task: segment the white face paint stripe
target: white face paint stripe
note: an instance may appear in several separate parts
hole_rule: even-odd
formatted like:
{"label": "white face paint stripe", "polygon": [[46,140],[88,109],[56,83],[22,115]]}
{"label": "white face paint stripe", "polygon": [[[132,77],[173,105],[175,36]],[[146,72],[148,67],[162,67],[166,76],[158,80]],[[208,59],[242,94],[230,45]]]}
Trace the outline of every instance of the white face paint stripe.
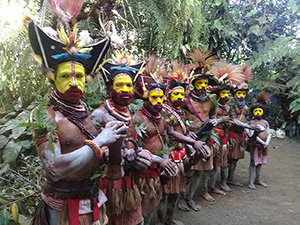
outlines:
{"label": "white face paint stripe", "polygon": [[77,85],[75,77],[75,63],[73,62],[71,63],[72,67],[72,76],[73,84],[76,88]]}

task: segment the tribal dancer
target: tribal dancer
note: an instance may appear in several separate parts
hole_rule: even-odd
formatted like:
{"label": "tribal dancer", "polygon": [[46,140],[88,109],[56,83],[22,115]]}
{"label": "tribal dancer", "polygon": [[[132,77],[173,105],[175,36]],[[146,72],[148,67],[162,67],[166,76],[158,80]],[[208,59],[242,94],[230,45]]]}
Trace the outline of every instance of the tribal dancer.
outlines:
{"label": "tribal dancer", "polygon": [[[222,63],[218,63],[213,66],[212,70],[213,74],[219,78],[220,83],[215,89],[218,99],[218,106],[216,110],[216,117],[219,118],[228,117],[230,114],[230,107],[228,103],[230,93],[233,89],[233,85],[240,85],[244,80],[244,74],[240,66],[230,64]],[[214,165],[214,169],[217,173],[217,168],[220,167],[221,181],[220,186],[223,191],[229,192],[231,191],[230,187],[226,183],[227,176],[228,160],[228,149],[229,151],[228,133],[229,123],[222,123],[218,124],[214,131],[219,135],[220,147],[215,148],[216,154]],[[236,123],[235,126],[239,126]]]}
{"label": "tribal dancer", "polygon": [[[179,194],[185,192],[186,179],[185,179],[184,173],[189,170],[191,166],[196,164],[201,158],[207,158],[210,154],[210,149],[204,143],[189,136],[188,127],[185,120],[186,115],[185,111],[181,108],[185,95],[185,90],[188,83],[183,82],[186,80],[187,74],[185,66],[174,60],[171,65],[172,67],[171,75],[167,77],[169,86],[168,97],[167,104],[163,104],[163,109],[170,120],[167,124],[167,133],[170,139],[168,146],[173,148],[171,152],[170,151],[169,158],[179,167],[179,172],[175,177],[171,177],[170,181],[167,184],[163,185],[163,198],[159,207],[159,218],[165,224],[175,225],[176,224],[183,224],[182,222],[173,220],[174,211],[178,201]],[[185,144],[188,144],[191,153],[189,157],[187,157]],[[162,207],[167,200],[167,209],[165,215],[162,208]]]}
{"label": "tribal dancer", "polygon": [[133,128],[128,131],[132,131],[132,137],[136,137],[142,142],[142,147],[149,150],[153,156],[153,162],[149,169],[142,172],[140,182],[140,188],[142,196],[142,207],[143,215],[145,218],[145,225],[150,224],[155,210],[159,204],[162,197],[162,188],[160,176],[162,170],[162,175],[167,176],[175,176],[178,171],[178,167],[170,160],[159,156],[168,155],[168,150],[165,145],[164,140],[166,133],[166,122],[160,113],[162,109],[165,96],[164,94],[167,85],[163,84],[161,77],[162,60],[151,55],[147,60],[147,65],[144,72],[136,83],[136,94],[144,100],[144,103],[141,110],[138,111],[134,114],[133,119],[136,125],[142,124],[146,127],[145,134],[142,136],[137,137],[137,133]]}
{"label": "tribal dancer", "polygon": [[[77,29],[75,25],[69,39],[62,27],[58,33],[63,42],[50,37],[34,23],[29,23],[29,36],[31,44],[37,58],[41,58],[44,68],[54,87],[47,108],[47,116],[57,128],[56,133],[40,133],[35,142],[39,156],[43,164],[44,172],[42,191],[43,202],[34,220],[34,224],[43,225],[54,225],[61,224],[80,225],[102,224],[104,215],[99,208],[106,201],[106,197],[98,188],[98,180],[91,180],[93,173],[103,161],[101,147],[110,145],[124,138],[127,131],[126,125],[122,122],[117,122],[109,124],[98,134],[91,121],[87,107],[81,101],[85,86],[86,74],[94,73],[109,47],[109,39],[105,39],[97,43],[84,47],[84,43],[76,40]],[[112,158],[116,161],[120,159]]]}
{"label": "tribal dancer", "polygon": [[[247,147],[246,133],[242,127],[236,126],[234,123],[229,129],[229,142],[228,165],[228,174],[227,183],[232,185],[241,186],[243,185],[237,181],[233,178],[236,167],[237,161],[244,158],[244,152]],[[240,86],[235,87],[233,92],[234,98],[235,108],[233,112],[231,113],[233,117],[243,123],[247,123],[247,117],[246,119],[248,109],[245,98],[246,98],[248,91],[248,83],[253,77],[252,70],[248,64],[246,64],[242,67],[244,75],[244,82],[239,85]]]}
{"label": "tribal dancer", "polygon": [[[212,107],[213,101],[207,93],[208,85],[215,85],[219,83],[217,79],[210,71],[212,65],[217,61],[218,57],[208,50],[204,51],[204,50],[195,49],[191,52],[187,56],[195,61],[190,66],[192,70],[191,77],[192,77],[191,82],[194,88],[185,98],[183,105],[183,107],[186,111],[187,116],[189,120],[193,121],[189,131],[196,131],[201,137],[201,133],[210,131],[215,126],[227,118],[224,118],[219,121],[214,118]],[[187,185],[185,196],[182,195],[178,205],[180,210],[187,211],[191,208],[196,211],[200,211],[201,207],[193,201],[194,195],[200,183],[203,189],[202,196],[206,201],[214,201],[213,197],[207,192],[210,185],[212,193],[225,194],[225,193],[215,188],[214,184],[209,185],[211,179],[211,172],[213,169],[213,153],[205,161],[201,160],[194,166],[192,166],[191,171],[186,173]],[[211,144],[208,136],[206,142],[209,147]]]}
{"label": "tribal dancer", "polygon": [[[253,115],[253,117],[250,122],[250,125],[258,125],[264,128],[264,131],[262,132],[253,140],[251,136],[249,139],[250,154],[249,177],[249,183],[248,187],[251,189],[256,189],[255,184],[262,186],[266,188],[268,185],[261,181],[260,177],[261,167],[262,165],[266,165],[267,159],[268,147],[271,139],[271,135],[268,121],[264,120],[263,117],[265,114],[266,106],[267,102],[270,97],[268,93],[263,91],[257,96],[255,104],[254,102],[250,107],[250,110]],[[254,179],[254,167],[256,171],[255,181]]]}
{"label": "tribal dancer", "polygon": [[[131,148],[132,149],[122,149],[125,161],[125,175],[122,179],[112,180],[108,178],[103,178],[100,183],[100,188],[105,192],[108,199],[107,206],[107,211],[110,225],[120,225],[124,224],[133,225],[140,224],[143,220],[141,206],[141,196],[137,186],[134,181],[134,173],[139,170],[146,169],[150,166],[152,158],[150,151],[139,149],[138,152]],[[133,86],[144,66],[144,63],[132,64],[132,60],[130,55],[116,50],[115,63],[106,62],[102,68],[102,74],[107,88],[107,92],[110,93],[110,98],[105,101],[104,105],[96,109],[91,115],[93,123],[96,125],[104,127],[108,122],[117,120],[124,122],[128,127],[132,122],[131,114],[127,106],[132,102],[134,92],[133,90]]]}

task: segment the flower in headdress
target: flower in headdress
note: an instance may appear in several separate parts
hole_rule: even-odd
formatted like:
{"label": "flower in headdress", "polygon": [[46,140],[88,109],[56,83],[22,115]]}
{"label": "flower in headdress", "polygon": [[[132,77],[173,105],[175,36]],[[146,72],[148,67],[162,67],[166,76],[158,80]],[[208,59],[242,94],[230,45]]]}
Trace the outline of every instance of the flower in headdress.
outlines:
{"label": "flower in headdress", "polygon": [[88,48],[84,48],[86,44],[87,36],[84,40],[80,41],[77,37],[78,30],[77,25],[78,24],[74,24],[73,32],[70,32],[70,37],[68,37],[63,26],[62,26],[60,30],[57,30],[59,37],[61,40],[65,45],[66,46],[62,48],[67,52],[65,53],[55,55],[51,56],[55,59],[62,58],[66,59],[75,60],[78,58],[87,59],[91,57],[91,56],[92,55],[88,54],[92,49],[92,47]]}

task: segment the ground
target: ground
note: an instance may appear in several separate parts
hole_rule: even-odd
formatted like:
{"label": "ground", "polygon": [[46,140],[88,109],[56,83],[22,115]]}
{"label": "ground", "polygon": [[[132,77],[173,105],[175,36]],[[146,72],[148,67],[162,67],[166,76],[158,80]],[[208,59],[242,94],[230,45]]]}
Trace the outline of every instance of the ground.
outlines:
{"label": "ground", "polygon": [[258,224],[267,225],[300,225],[300,138],[272,139],[269,149],[268,161],[267,165],[261,167],[261,179],[268,184],[268,188],[257,186],[257,190],[251,190],[247,187],[248,177],[249,154],[247,151],[244,159],[239,161],[237,166],[235,178],[245,186],[241,187],[236,187],[232,186],[232,191],[225,196],[213,195],[216,201],[211,203],[206,201],[196,192],[195,201],[202,206],[202,210],[198,212],[191,211],[187,212],[183,212],[177,209],[175,213],[175,219],[183,221],[185,225],[254,225]]}
{"label": "ground", "polygon": [[[236,171],[235,178],[242,183],[245,187],[236,187],[232,186],[232,192],[225,196],[213,195],[216,201],[211,203],[205,201],[197,192],[195,198],[196,202],[202,206],[202,210],[198,212],[191,211],[187,212],[183,212],[177,209],[175,213],[175,219],[183,221],[185,225],[280,225],[300,225],[300,215],[300,138],[272,139],[269,150],[268,160],[268,164],[262,167],[261,177],[264,182],[268,184],[268,188],[257,186],[257,190],[251,190],[247,187],[248,177],[249,154],[246,151],[245,159],[239,161]],[[29,221],[23,221],[19,224],[29,224]]]}

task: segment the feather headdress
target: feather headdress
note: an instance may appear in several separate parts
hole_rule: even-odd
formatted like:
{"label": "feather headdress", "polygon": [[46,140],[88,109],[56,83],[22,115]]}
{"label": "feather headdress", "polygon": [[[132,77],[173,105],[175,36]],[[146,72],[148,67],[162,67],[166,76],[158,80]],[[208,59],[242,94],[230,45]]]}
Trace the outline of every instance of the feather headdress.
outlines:
{"label": "feather headdress", "polygon": [[188,84],[186,82],[188,74],[187,67],[183,64],[176,60],[174,60],[173,62],[172,60],[168,73],[167,72],[167,76],[164,77],[165,83],[167,83],[170,91],[171,90],[176,88],[180,88],[185,89]]}
{"label": "feather headdress", "polygon": [[136,81],[135,90],[136,94],[141,98],[145,99],[148,98],[149,91],[153,89],[158,88],[164,91],[164,93],[167,86],[167,85],[163,84],[163,76],[165,76],[167,72],[166,64],[164,62],[161,58],[154,56],[149,56],[146,60],[146,66],[144,71],[142,75],[139,78],[137,83]]}
{"label": "feather headdress", "polygon": [[228,64],[224,62],[220,62],[213,65],[212,69],[212,73],[218,78],[219,84],[217,88],[215,89],[222,90],[231,90],[239,85],[245,80],[243,71],[241,67],[236,65],[230,64]]}
{"label": "feather headdress", "polygon": [[217,81],[214,76],[211,72],[211,67],[218,61],[219,57],[211,51],[209,50],[197,49],[193,49],[192,51],[187,53],[187,57],[193,60],[194,61],[193,63],[189,65],[189,67],[191,71],[190,76],[191,82],[192,82],[196,79],[208,79],[210,85],[216,85]]}
{"label": "feather headdress", "polygon": [[143,72],[145,63],[143,62],[132,64],[132,57],[133,56],[128,53],[119,50],[118,49],[112,57],[112,59],[106,60],[100,67],[104,80],[107,84],[112,84],[113,81],[115,77],[122,74],[130,76],[132,79],[133,83],[137,80],[138,76]]}
{"label": "feather headdress", "polygon": [[248,90],[248,82],[250,82],[252,80],[253,76],[253,71],[249,64],[243,64],[245,65],[241,66],[244,76],[244,81],[236,87],[234,91],[236,92],[239,91],[244,91],[248,92],[249,88]]}
{"label": "feather headdress", "polygon": [[80,42],[77,38],[77,34],[78,30],[76,26],[75,26],[73,31],[69,37],[63,28],[58,32],[61,40],[58,40],[53,38],[47,34],[38,26],[35,23],[31,22],[28,27],[28,32],[31,45],[35,54],[40,60],[45,68],[48,69],[56,70],[59,64],[66,62],[72,61],[77,62],[83,65],[85,69],[86,74],[90,74],[96,71],[98,65],[102,62],[105,55],[109,47],[110,40],[107,38],[100,41],[96,43],[85,45],[85,40]]}
{"label": "feather headdress", "polygon": [[257,108],[261,108],[265,111],[266,110],[266,106],[271,96],[270,93],[264,90],[260,92],[256,98],[255,98],[250,107],[250,111],[253,112],[254,109]]}

